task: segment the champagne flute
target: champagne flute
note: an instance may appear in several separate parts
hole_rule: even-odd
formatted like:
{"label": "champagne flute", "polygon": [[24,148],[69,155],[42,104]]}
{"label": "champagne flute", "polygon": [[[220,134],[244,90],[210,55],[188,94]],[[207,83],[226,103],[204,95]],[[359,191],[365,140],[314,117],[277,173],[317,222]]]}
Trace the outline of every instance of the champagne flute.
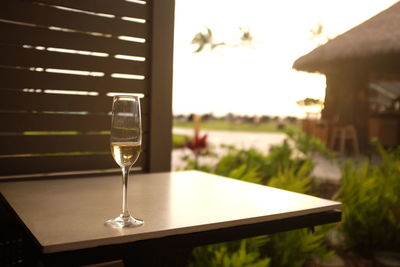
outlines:
{"label": "champagne flute", "polygon": [[135,163],[139,156],[141,148],[142,136],[141,124],[140,101],[138,96],[130,95],[117,95],[113,97],[111,127],[111,135],[110,139],[112,155],[117,164],[121,167],[122,173],[122,212],[118,217],[106,221],[105,225],[115,228],[135,227],[143,224],[143,220],[133,218],[130,214],[128,210],[127,192],[129,172],[132,165]]}

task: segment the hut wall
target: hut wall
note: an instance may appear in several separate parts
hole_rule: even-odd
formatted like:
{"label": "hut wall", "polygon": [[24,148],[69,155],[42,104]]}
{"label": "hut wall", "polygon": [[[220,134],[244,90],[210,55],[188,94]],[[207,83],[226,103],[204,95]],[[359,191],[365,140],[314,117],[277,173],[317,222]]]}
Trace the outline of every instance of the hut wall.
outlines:
{"label": "hut wall", "polygon": [[368,77],[367,73],[363,71],[347,69],[346,68],[334,72],[326,73],[326,92],[324,109],[322,112],[322,119],[326,120],[335,124],[344,125],[351,124],[356,128],[360,149],[363,150],[367,149],[369,144],[368,131],[369,110],[368,101]]}

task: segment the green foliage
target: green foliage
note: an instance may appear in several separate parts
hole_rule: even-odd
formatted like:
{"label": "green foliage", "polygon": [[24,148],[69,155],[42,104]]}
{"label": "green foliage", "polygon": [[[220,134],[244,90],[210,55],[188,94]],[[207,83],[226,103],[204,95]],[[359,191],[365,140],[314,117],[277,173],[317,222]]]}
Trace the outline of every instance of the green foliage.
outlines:
{"label": "green foliage", "polygon": [[[267,237],[260,237],[196,248],[193,254],[193,260],[190,266],[269,266],[270,262],[272,266],[302,266],[306,261],[314,258],[327,259],[332,253],[326,249],[323,242],[328,228],[318,228],[315,234],[308,229],[303,229],[276,234]],[[228,153],[220,159],[216,166],[196,166],[200,169],[210,171],[216,174],[250,182],[272,186],[301,193],[310,193],[312,183],[311,172],[313,168],[312,160],[306,153],[301,157],[295,157],[293,149],[289,146],[289,142],[294,142],[296,147],[303,147],[307,152],[325,148],[313,140],[309,141],[299,134],[293,133],[288,140],[279,145],[271,147],[270,152],[265,155],[254,149],[245,150],[228,147]],[[302,142],[305,144],[299,144],[295,142]]]}
{"label": "green foliage", "polygon": [[[186,166],[182,169],[185,170],[193,170],[193,169],[201,171],[208,172],[212,173],[213,171],[212,167],[208,165],[204,164],[199,164],[198,162],[198,158],[194,158],[188,155],[185,155],[185,156],[181,158],[186,162]],[[208,153],[209,152],[205,152],[203,153],[207,153],[207,155],[213,156],[212,152]]]}
{"label": "green foliage", "polygon": [[179,148],[183,148],[185,144],[187,141],[187,136],[183,135],[173,134],[172,139],[172,145],[174,149]]}
{"label": "green foliage", "polygon": [[341,229],[344,235],[347,248],[354,249],[360,252],[367,253],[375,249],[399,250],[400,246],[400,149],[390,152],[384,150],[379,144],[375,143],[381,159],[379,163],[375,164],[366,162],[360,166],[358,166],[351,162],[347,162],[343,168],[342,184],[337,196],[338,200],[342,201],[344,205]]}
{"label": "green foliage", "polygon": [[259,236],[261,237],[249,238],[238,241],[221,243],[197,248],[193,251],[192,260],[189,266],[194,267],[212,266],[215,267],[240,267],[244,266],[255,267],[265,267],[269,266],[270,259],[267,257],[261,257],[260,252],[260,248],[264,246],[268,240],[266,236]]}
{"label": "green foliage", "polygon": [[278,175],[270,179],[268,185],[274,187],[300,193],[309,193],[311,189],[311,177],[308,175],[312,172],[313,165],[311,160],[306,160],[297,170],[292,166],[282,170]]}
{"label": "green foliage", "polygon": [[262,181],[262,180],[260,176],[256,167],[250,167],[245,164],[241,164],[240,166],[231,170],[226,176],[229,177],[253,183],[258,183],[259,185]]}
{"label": "green foliage", "polygon": [[[316,258],[323,260],[329,258],[333,253],[324,246],[324,242],[327,232],[331,229],[328,227],[317,227],[314,233],[307,229],[302,229],[285,232],[277,233],[270,236],[270,241],[267,245],[266,250],[272,259],[271,264],[273,266],[286,266],[291,267],[302,266],[308,260]],[[309,175],[313,167],[311,160],[307,159],[297,170],[292,167],[285,169],[275,177],[271,178],[268,184],[270,186],[279,188],[300,193],[310,193],[311,187],[311,178]]]}
{"label": "green foliage", "polygon": [[223,156],[215,166],[214,173],[220,175],[243,180],[249,181],[254,180],[254,182],[258,183],[262,182],[263,176],[262,174],[263,164],[265,161],[265,156],[256,150],[255,149],[245,150],[239,150],[230,146],[227,155]]}
{"label": "green foliage", "polygon": [[322,106],[323,104],[323,100],[320,99],[310,98],[307,97],[307,98],[300,100],[296,101],[297,104],[301,106]]}
{"label": "green foliage", "polygon": [[315,233],[313,233],[308,229],[302,229],[285,232],[277,233],[270,236],[270,241],[265,248],[265,249],[271,257],[271,266],[300,267],[307,261],[316,258],[323,260],[327,259],[333,255],[333,251],[328,251],[323,244],[326,234],[326,228],[318,227]]}
{"label": "green foliage", "polygon": [[328,149],[324,143],[319,139],[312,136],[301,131],[289,130],[286,131],[286,133],[289,137],[289,138],[293,143],[296,149],[304,154],[304,155],[309,156],[313,153],[318,153],[328,158],[333,158],[335,155],[332,151]]}
{"label": "green foliage", "polygon": [[[312,161],[308,158],[297,158],[293,157],[293,151],[286,140],[280,145],[272,146],[268,154],[265,155],[255,149],[241,150],[231,147],[226,155],[221,158],[214,168],[214,173],[220,175],[266,185],[271,178],[288,171],[292,172],[292,176],[297,176],[297,171],[306,172],[310,174],[312,170]],[[299,175],[303,176],[307,173],[302,173]]]}

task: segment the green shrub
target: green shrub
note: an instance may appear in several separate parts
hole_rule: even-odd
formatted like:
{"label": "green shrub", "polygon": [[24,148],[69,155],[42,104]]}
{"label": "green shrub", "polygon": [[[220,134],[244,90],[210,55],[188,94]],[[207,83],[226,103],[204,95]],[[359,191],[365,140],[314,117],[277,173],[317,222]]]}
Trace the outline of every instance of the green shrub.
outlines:
{"label": "green shrub", "polygon": [[351,162],[345,164],[343,169],[342,184],[336,198],[344,203],[341,230],[344,235],[346,247],[362,253],[368,253],[373,250],[399,250],[400,246],[400,149],[390,152],[385,151],[381,146],[375,143],[381,159],[380,163],[374,164],[365,161],[360,167]]}
{"label": "green shrub", "polygon": [[310,193],[311,189],[312,180],[310,176],[311,170],[312,172],[313,165],[312,161],[308,159],[304,161],[301,165],[297,166],[291,166],[281,171],[274,177],[269,180],[268,186],[279,188],[290,191],[301,193]]}
{"label": "green shrub", "polygon": [[[269,266],[270,262],[272,266],[301,266],[308,260],[315,258],[323,259],[328,258],[331,254],[324,245],[324,239],[330,227],[319,227],[314,234],[308,229],[302,229],[260,237],[200,247],[194,250],[191,266]],[[246,181],[275,187],[301,193],[310,193],[313,181],[310,175],[313,168],[312,160],[307,153],[300,157],[295,157],[293,149],[289,146],[289,142],[294,142],[296,146],[306,148],[310,151],[324,150],[324,146],[313,140],[308,140],[301,134],[293,133],[290,140],[286,140],[280,145],[273,146],[269,153],[265,155],[254,149],[245,150],[228,147],[228,153],[220,159],[216,166],[195,166],[200,170],[207,171],[220,175]],[[188,167],[196,167],[188,160]],[[295,142],[308,143],[307,147]]]}
{"label": "green shrub", "polygon": [[[214,173],[220,175],[224,176],[238,179],[242,178],[245,174],[250,173],[254,176],[260,177],[259,181],[261,182],[260,172],[262,168],[263,164],[265,160],[265,156],[256,150],[255,149],[245,150],[239,150],[233,147],[228,147],[228,153],[220,159],[214,168]],[[240,171],[237,170],[240,169]]]}
{"label": "green shrub", "polygon": [[192,256],[192,260],[189,266],[194,267],[212,266],[213,267],[240,267],[244,266],[253,267],[268,267],[270,260],[268,257],[261,257],[260,252],[260,248],[266,244],[267,240],[267,236],[259,236],[261,237],[250,238],[241,240],[205,246],[194,249]]}
{"label": "green shrub", "polygon": [[172,139],[172,143],[173,149],[179,148],[183,148],[184,147],[186,142],[187,142],[188,138],[186,135],[173,134]]}
{"label": "green shrub", "polygon": [[[246,150],[242,149],[237,149],[233,147],[228,147],[228,153],[220,159],[214,168],[213,172],[216,174],[266,185],[271,177],[273,177],[289,169],[293,171],[295,176],[304,163],[311,164],[311,158],[297,158],[293,156],[293,151],[286,140],[280,145],[271,146],[269,153],[265,155],[255,149],[250,149]],[[312,166],[309,166],[308,171],[308,175],[312,170]],[[241,175],[237,175],[239,171]],[[249,176],[251,179],[247,179]]]}
{"label": "green shrub", "polygon": [[271,266],[284,267],[299,267],[303,266],[305,262],[317,259],[324,261],[333,255],[333,251],[329,251],[324,244],[324,241],[329,228],[323,227],[317,227],[314,233],[307,229],[301,229],[278,233],[268,236],[271,238],[264,249],[271,258]]}
{"label": "green shrub", "polygon": [[296,149],[304,154],[304,155],[309,156],[313,153],[318,153],[328,158],[332,158],[336,155],[328,148],[326,146],[321,140],[312,136],[301,131],[287,130],[285,133],[288,135],[289,139],[293,142],[295,149]]}
{"label": "green shrub", "polygon": [[[302,266],[307,261],[317,258],[323,261],[333,255],[333,252],[328,250],[324,244],[325,238],[331,227],[317,227],[314,233],[308,229],[301,229],[273,234],[270,238],[265,249],[271,258],[271,266],[283,266],[291,267]],[[310,193],[312,181],[310,174],[313,167],[311,160],[308,159],[301,164],[298,169],[294,169],[293,167],[285,169],[276,176],[270,179],[268,185],[274,187],[300,193]]]}

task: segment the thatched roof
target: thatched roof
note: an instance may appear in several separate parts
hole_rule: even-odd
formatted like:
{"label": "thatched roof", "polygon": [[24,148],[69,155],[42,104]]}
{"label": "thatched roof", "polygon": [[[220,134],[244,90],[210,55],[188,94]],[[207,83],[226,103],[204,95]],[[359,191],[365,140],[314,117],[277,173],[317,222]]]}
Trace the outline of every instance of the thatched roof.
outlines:
{"label": "thatched roof", "polygon": [[[301,57],[294,62],[293,67],[298,70],[312,72],[323,72],[327,67],[335,65],[338,62],[348,62],[349,59],[363,58],[380,55],[390,54],[394,52],[400,52],[400,1],[392,6],[359,25],[329,41],[325,44],[318,47],[309,53]],[[340,19],[340,13],[337,18]]]}

